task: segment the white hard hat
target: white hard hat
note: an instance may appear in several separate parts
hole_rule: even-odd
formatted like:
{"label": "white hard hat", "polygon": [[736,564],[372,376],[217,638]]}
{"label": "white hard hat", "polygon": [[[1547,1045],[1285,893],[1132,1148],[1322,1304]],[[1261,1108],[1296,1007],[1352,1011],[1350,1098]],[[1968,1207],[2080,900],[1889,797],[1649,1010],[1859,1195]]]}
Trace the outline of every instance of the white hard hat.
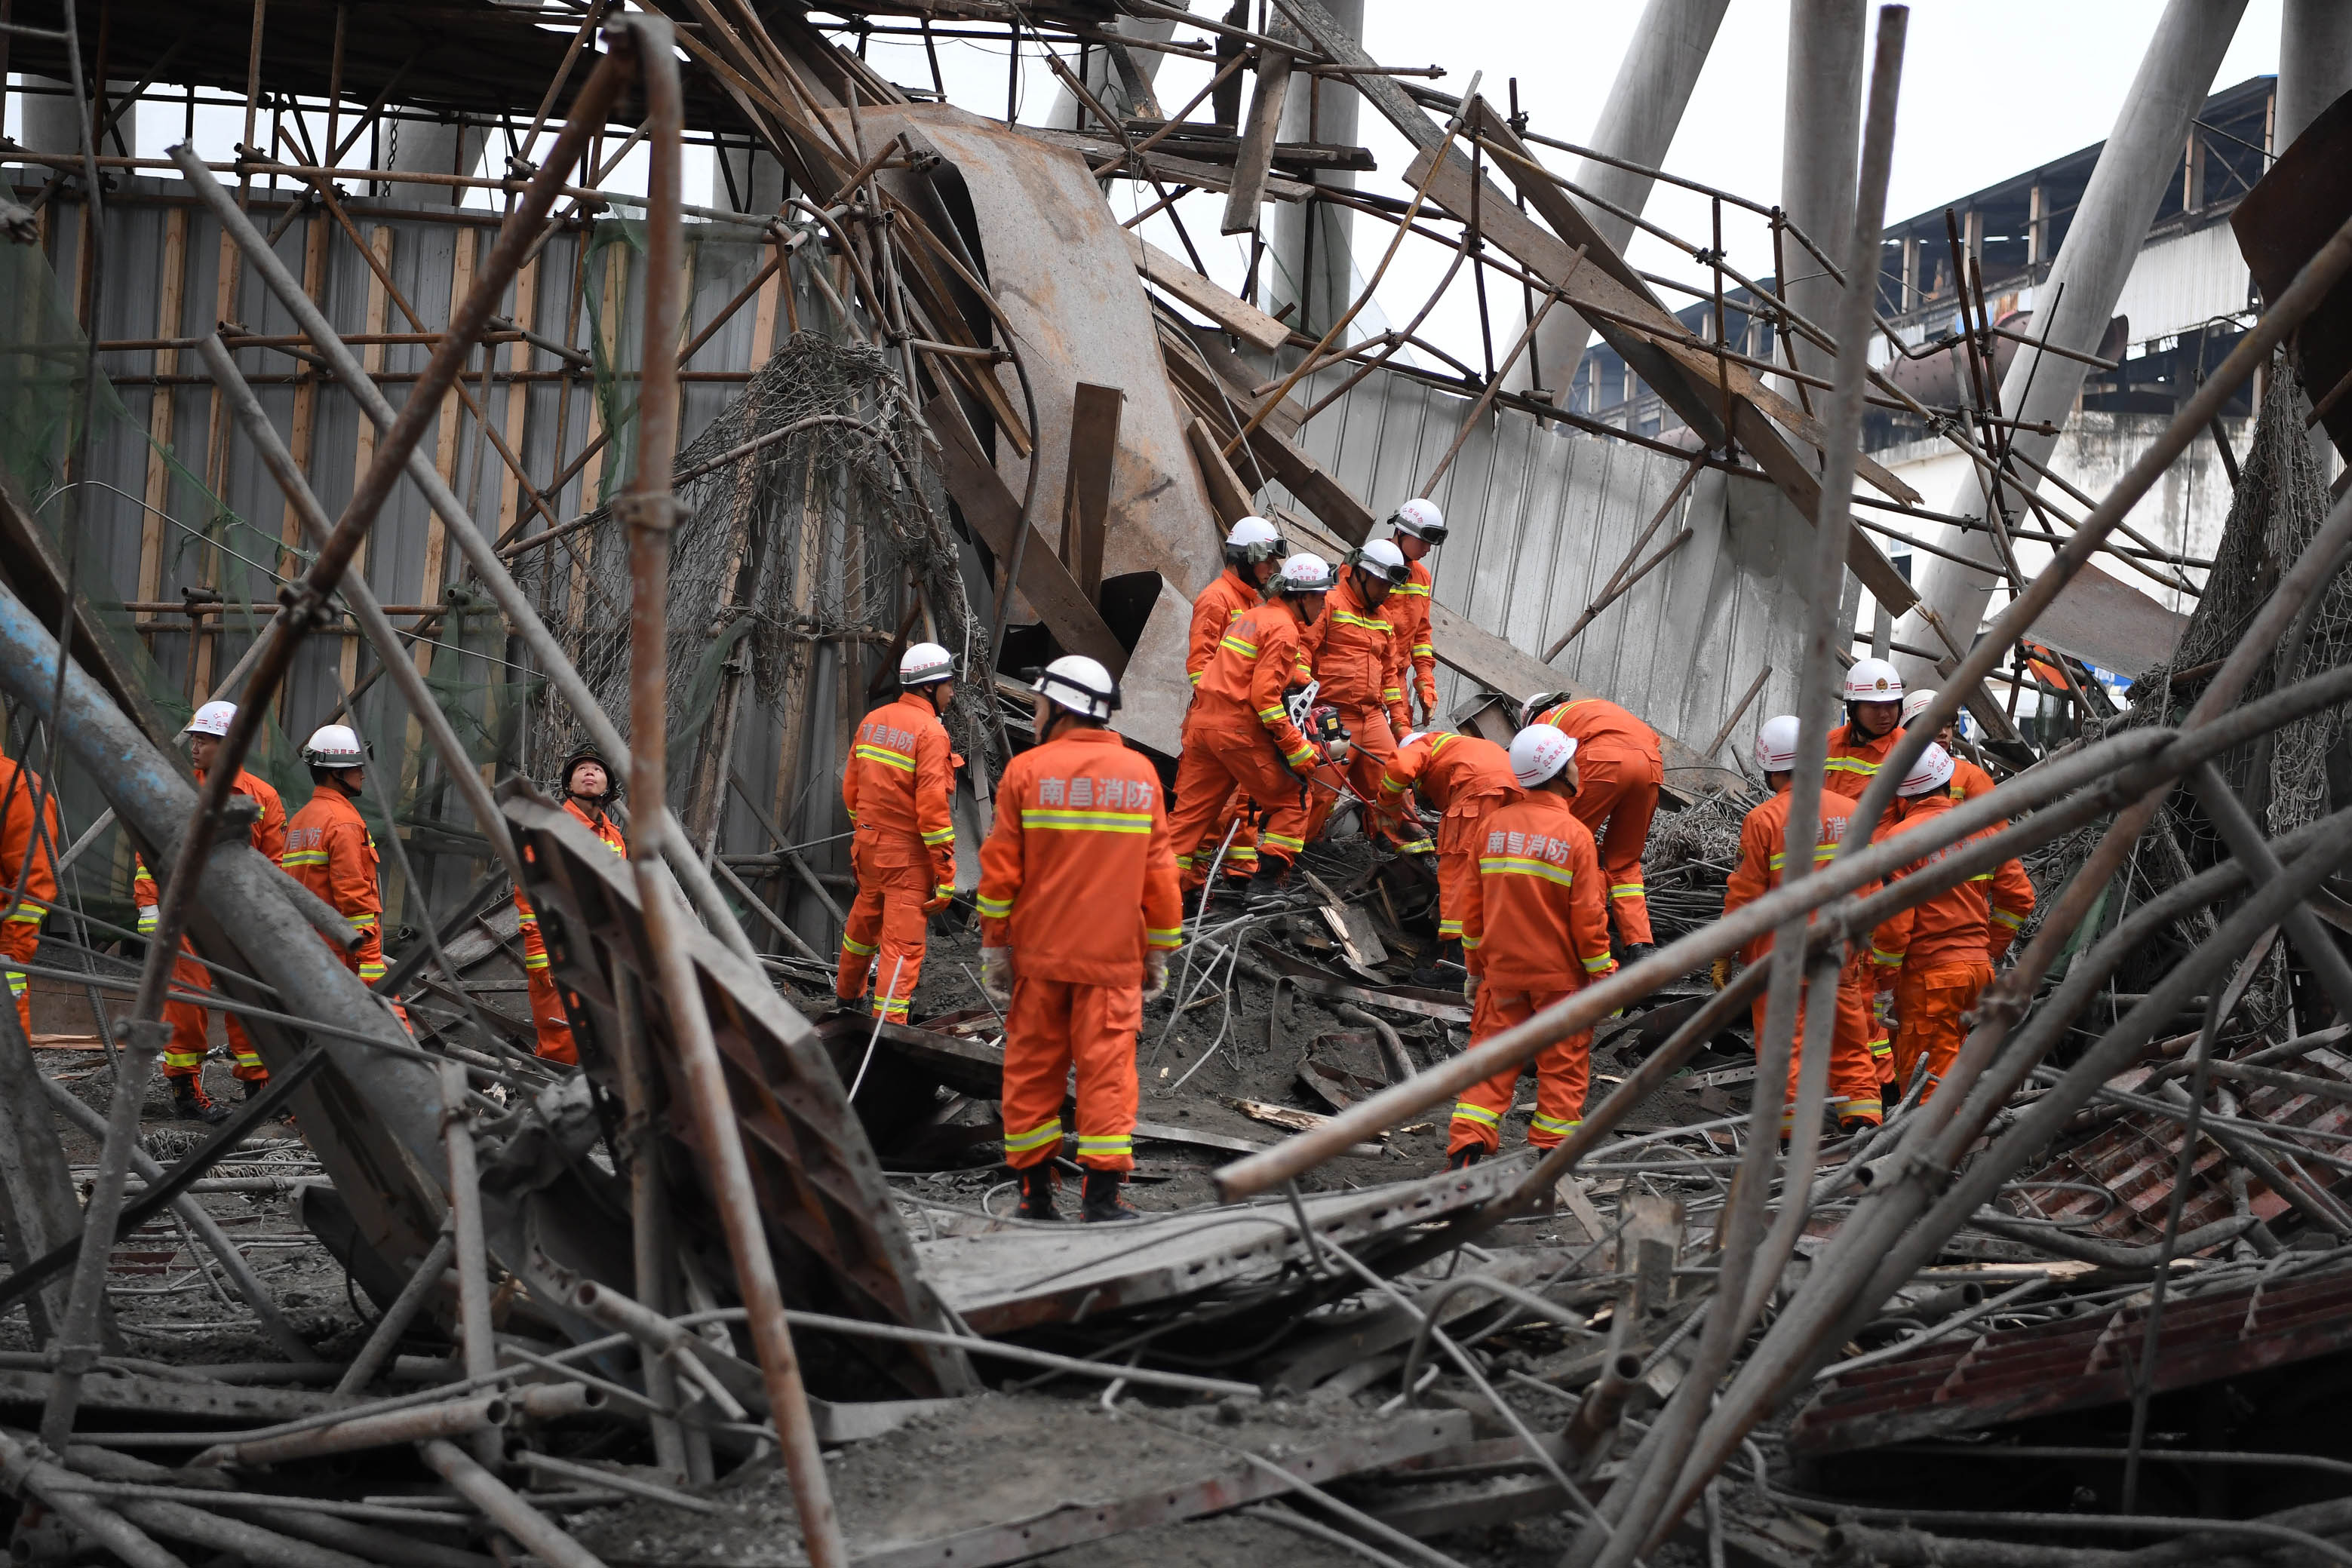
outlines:
{"label": "white hard hat", "polygon": [[1907,799],[1929,794],[1941,789],[1948,785],[1955,771],[1955,763],[1949,755],[1938,745],[1930,741],[1897,786],[1897,795]]}
{"label": "white hard hat", "polygon": [[1410,576],[1410,568],[1399,548],[1391,540],[1370,540],[1356,553],[1355,563],[1392,584],[1405,580]]}
{"label": "white hard hat", "polygon": [[1402,749],[1427,737],[1431,732],[1423,730],[1410,730],[1397,737],[1397,746]]}
{"label": "white hard hat", "polygon": [[1103,664],[1087,656],[1067,655],[1052,662],[1040,672],[1031,689],[1056,705],[1082,716],[1107,722],[1120,704],[1119,686]]}
{"label": "white hard hat", "polygon": [[302,759],[310,768],[345,768],[361,767],[369,759],[369,747],[350,726],[330,724],[315,729],[302,749]]}
{"label": "white hard hat", "polygon": [[1422,498],[1405,500],[1389,520],[1396,529],[1424,540],[1433,545],[1443,544],[1448,530],[1441,511],[1432,501]]}
{"label": "white hard hat", "polygon": [[1899,702],[1906,694],[1901,675],[1890,662],[1875,658],[1864,658],[1855,662],[1846,672],[1843,683],[1843,698],[1849,703],[1872,702]]}
{"label": "white hard hat", "polygon": [[1516,716],[1518,726],[1523,728],[1534,724],[1548,711],[1570,699],[1570,694],[1562,691],[1547,691],[1532,694],[1520,704]]}
{"label": "white hard hat", "polygon": [[913,644],[905,651],[899,662],[898,682],[902,691],[950,680],[955,676],[953,655],[940,644],[927,642]]}
{"label": "white hard hat", "polygon": [[1273,584],[1276,591],[1286,594],[1327,592],[1336,585],[1336,573],[1328,561],[1311,552],[1302,552],[1289,556],[1284,562]]}
{"label": "white hard hat", "polygon": [[221,737],[226,736],[237,712],[237,705],[226,701],[212,701],[202,705],[195,712],[183,733]]}
{"label": "white hard hat", "polygon": [[1228,532],[1224,541],[1226,560],[1236,565],[1254,564],[1284,553],[1284,542],[1277,528],[1268,519],[1254,515],[1241,517]]}
{"label": "white hard hat", "polygon": [[1754,747],[1754,757],[1759,768],[1767,773],[1793,771],[1799,743],[1800,721],[1795,715],[1784,715],[1767,719],[1759,729]]}
{"label": "white hard hat", "polygon": [[1516,780],[1521,787],[1531,789],[1555,777],[1572,760],[1577,749],[1577,741],[1552,726],[1532,726],[1520,730],[1509,746],[1509,757]]}
{"label": "white hard hat", "polygon": [[1907,692],[1904,698],[1901,712],[1901,721],[1906,727],[1916,721],[1937,699],[1939,694],[1931,688]]}

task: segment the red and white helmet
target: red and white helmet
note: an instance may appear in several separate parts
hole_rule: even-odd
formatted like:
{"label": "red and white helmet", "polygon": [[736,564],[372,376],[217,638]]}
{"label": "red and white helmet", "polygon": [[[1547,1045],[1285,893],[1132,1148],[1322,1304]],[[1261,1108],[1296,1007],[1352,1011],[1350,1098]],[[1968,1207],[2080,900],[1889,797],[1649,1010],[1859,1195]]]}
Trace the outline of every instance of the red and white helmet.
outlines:
{"label": "red and white helmet", "polygon": [[1410,575],[1410,567],[1398,547],[1390,539],[1368,541],[1356,554],[1353,564],[1391,584],[1406,581]]}
{"label": "red and white helmet", "polygon": [[1800,721],[1795,715],[1781,715],[1766,720],[1759,729],[1754,747],[1754,758],[1759,768],[1767,773],[1793,771],[1799,745]]}
{"label": "red and white helmet", "polygon": [[1031,689],[1049,701],[1083,717],[1107,722],[1122,702],[1118,685],[1103,664],[1088,656],[1066,655],[1055,660],[1040,671]]}
{"label": "red and white helmet", "polygon": [[1440,508],[1433,503],[1424,498],[1413,498],[1402,503],[1389,520],[1398,532],[1412,535],[1433,546],[1443,544],[1448,530]]}
{"label": "red and white helmet", "polygon": [[351,727],[331,723],[320,727],[311,734],[302,750],[303,762],[310,767],[333,769],[359,768],[365,764],[369,757],[369,747]]}
{"label": "red and white helmet", "polygon": [[1897,785],[1897,795],[1906,799],[1927,795],[1942,789],[1948,784],[1955,771],[1954,760],[1939,745],[1930,742]]}
{"label": "red and white helmet", "polygon": [[1272,586],[1276,592],[1286,595],[1328,592],[1337,583],[1337,575],[1329,563],[1309,551],[1290,555],[1284,562]]}
{"label": "red and white helmet", "polygon": [[1843,687],[1843,698],[1847,703],[1899,702],[1906,696],[1902,676],[1891,663],[1872,656],[1856,661],[1845,673]]}
{"label": "red and white helmet", "polygon": [[1938,698],[1939,693],[1932,688],[1907,692],[1904,698],[1901,712],[1901,721],[1907,728]]}
{"label": "red and white helmet", "polygon": [[940,644],[926,642],[913,644],[905,651],[900,660],[898,682],[902,691],[953,679],[955,674],[954,659],[949,650]]}
{"label": "red and white helmet", "polygon": [[1522,788],[1532,789],[1557,776],[1574,758],[1578,742],[1551,725],[1526,727],[1515,736],[1509,747],[1509,758],[1516,780]]}
{"label": "red and white helmet", "polygon": [[227,735],[237,713],[237,705],[225,701],[211,701],[199,706],[182,733],[224,737]]}

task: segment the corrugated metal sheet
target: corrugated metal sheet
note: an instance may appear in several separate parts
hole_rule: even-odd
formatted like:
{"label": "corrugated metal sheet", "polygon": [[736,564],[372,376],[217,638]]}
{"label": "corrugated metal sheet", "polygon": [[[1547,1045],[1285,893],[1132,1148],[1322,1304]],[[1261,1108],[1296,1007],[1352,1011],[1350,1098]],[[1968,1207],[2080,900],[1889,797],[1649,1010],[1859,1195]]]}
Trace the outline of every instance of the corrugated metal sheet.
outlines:
{"label": "corrugated metal sheet", "polygon": [[2218,221],[2192,232],[2165,238],[2145,247],[2133,266],[2114,312],[2128,319],[2130,340],[2136,344],[2177,333],[2217,318],[2247,310],[2251,276],[2229,223]]}

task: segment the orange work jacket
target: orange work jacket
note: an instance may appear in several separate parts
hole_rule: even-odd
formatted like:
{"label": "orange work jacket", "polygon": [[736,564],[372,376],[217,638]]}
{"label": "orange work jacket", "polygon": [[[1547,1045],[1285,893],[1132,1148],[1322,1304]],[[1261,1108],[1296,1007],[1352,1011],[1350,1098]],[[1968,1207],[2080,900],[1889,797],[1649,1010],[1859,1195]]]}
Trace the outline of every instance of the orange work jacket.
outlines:
{"label": "orange work jacket", "polygon": [[[1740,861],[1727,881],[1724,909],[1727,915],[1782,884],[1787,851],[1788,821],[1793,793],[1784,789],[1748,812],[1742,823]],[[1816,871],[1833,860],[1851,825],[1852,800],[1824,789],[1819,802],[1820,821],[1813,855]],[[1880,989],[1892,985],[1903,958],[1900,944],[1908,925],[1890,924],[1874,934],[1870,963]],[[1741,961],[1752,965],[1760,961],[1773,947],[1773,936],[1769,932],[1750,940],[1741,950]],[[1856,897],[1877,890],[1874,881],[1857,889]]]}
{"label": "orange work jacket", "polygon": [[982,876],[977,898],[984,946],[1012,948],[1015,976],[1095,986],[1141,988],[1147,950],[1174,948],[1181,944],[1181,893],[1160,779],[1152,765],[1112,730],[1065,727],[1055,738],[1012,759],[999,786],[994,823],[981,851]]}
{"label": "orange work jacket", "polygon": [[1506,749],[1478,737],[1435,731],[1402,747],[1381,777],[1376,810],[1385,819],[1397,819],[1403,795],[1410,789],[1445,819],[1437,848],[1443,852],[1461,847],[1444,841],[1444,831],[1458,821],[1471,821],[1491,810],[1517,789]]}
{"label": "orange work jacket", "polygon": [[1258,588],[1244,579],[1237,570],[1229,568],[1194,600],[1189,635],[1186,668],[1191,684],[1197,687],[1208,663],[1232,622],[1265,601]]}
{"label": "orange work jacket", "polygon": [[293,877],[342,915],[360,933],[360,945],[347,957],[363,982],[372,984],[385,974],[380,924],[379,854],[367,826],[350,797],[334,783],[318,783],[310,799],[289,821],[280,865]]}
{"label": "orange work jacket", "polygon": [[[255,800],[261,813],[251,833],[252,846],[274,862],[280,861],[285,848],[288,819],[281,797],[273,787],[249,771],[239,770],[231,791]],[[159,919],[160,890],[142,859],[134,858],[133,894],[139,929],[143,935],[153,930]],[[200,789],[205,777],[204,768],[193,769]]]}
{"label": "orange work jacket", "polygon": [[1550,725],[1577,740],[1579,757],[1605,758],[1634,755],[1663,766],[1658,735],[1642,720],[1619,706],[1600,698],[1580,698],[1560,703],[1537,717],[1535,723]]}
{"label": "orange work jacket", "polygon": [[1829,735],[1823,784],[1825,789],[1858,801],[1877,774],[1879,767],[1903,736],[1901,726],[1890,729],[1886,735],[1874,740],[1860,734],[1851,724],[1835,727]]}
{"label": "orange work jacket", "polygon": [[24,881],[22,901],[5,916],[6,925],[38,926],[47,914],[45,904],[56,900],[58,889],[54,868],[61,831],[55,792],[47,800],[39,831],[36,831],[34,804],[41,790],[41,779],[33,769],[0,756],[0,889],[14,888],[21,875]]}
{"label": "orange work jacket", "polygon": [[1315,680],[1320,683],[1320,699],[1345,710],[1378,709],[1389,711],[1393,721],[1403,725],[1404,643],[1384,611],[1365,605],[1351,570],[1328,595],[1322,616],[1302,634],[1302,646]]}
{"label": "orange work jacket", "polygon": [[1433,580],[1425,560],[1409,561],[1409,580],[1393,587],[1381,611],[1393,628],[1412,673],[1414,686],[1423,695],[1425,707],[1433,707],[1435,662],[1431,630],[1431,612]]}
{"label": "orange work jacket", "polygon": [[1487,985],[1512,991],[1551,992],[1573,990],[1617,968],[1609,945],[1606,888],[1591,831],[1576,819],[1567,800],[1540,789],[1517,795],[1483,818],[1477,876],[1465,883],[1462,937],[1465,965]]}
{"label": "orange work jacket", "polygon": [[[525,969],[535,972],[548,969],[549,963],[534,911],[520,887],[516,888],[513,900],[519,917],[525,953]],[[567,795],[562,803],[565,810],[592,832],[614,856],[626,857],[627,848],[623,833],[601,808],[592,816],[575,799]]]}
{"label": "orange work jacket", "polygon": [[[1907,930],[1893,938],[1902,944],[1895,949],[1913,972],[1992,962],[2001,956],[2035,903],[2034,893],[2020,862],[2013,858],[1989,872],[1979,873],[1891,919],[1880,933],[1897,931],[1899,923],[1907,922]],[[1919,830],[1956,806],[1949,793],[1941,791],[1906,800],[1895,832]],[[1996,829],[1990,829],[1937,851],[1895,873],[1897,877],[1916,873]],[[1994,920],[1996,907],[2007,917]]]}
{"label": "orange work jacket", "polygon": [[954,891],[954,834],[950,809],[954,761],[949,735],[928,698],[911,691],[870,712],[859,727],[842,783],[844,803],[857,836],[856,843],[877,867],[933,866],[937,891],[943,896]]}
{"label": "orange work jacket", "polygon": [[1230,732],[1261,727],[1294,771],[1312,766],[1317,754],[1289,718],[1283,696],[1298,671],[1303,624],[1293,601],[1277,598],[1244,613],[1227,627],[1201,677],[1187,729],[1196,723]]}

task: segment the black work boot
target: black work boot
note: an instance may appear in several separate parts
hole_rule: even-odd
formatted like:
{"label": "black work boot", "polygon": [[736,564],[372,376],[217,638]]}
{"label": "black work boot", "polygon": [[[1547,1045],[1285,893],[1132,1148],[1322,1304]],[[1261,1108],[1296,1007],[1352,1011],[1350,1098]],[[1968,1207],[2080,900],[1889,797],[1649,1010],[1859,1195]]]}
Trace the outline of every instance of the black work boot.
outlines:
{"label": "black work boot", "polygon": [[248,1103],[257,1098],[268,1089],[269,1081],[266,1078],[260,1079],[241,1079],[237,1081],[240,1085],[242,1100]]}
{"label": "black work boot", "polygon": [[1121,1200],[1119,1190],[1124,1179],[1123,1172],[1087,1170],[1085,1177],[1082,1218],[1088,1223],[1133,1221],[1140,1218],[1139,1211]]}
{"label": "black work boot", "polygon": [[1024,1168],[1020,1174],[1022,1197],[1015,1217],[1025,1219],[1042,1221],[1058,1221],[1063,1218],[1056,1207],[1057,1175],[1049,1162]]}
{"label": "black work boot", "polygon": [[1460,1171],[1482,1162],[1487,1152],[1483,1145],[1475,1144],[1450,1153],[1446,1160],[1445,1168],[1449,1171]]}
{"label": "black work boot", "polygon": [[[1462,946],[1458,939],[1450,939],[1443,942],[1427,965],[1416,967],[1408,977],[1409,985],[1423,988],[1439,988],[1447,985],[1450,977],[1457,974],[1464,961]],[[1449,969],[1444,967],[1449,961],[1458,968]]]}
{"label": "black work boot", "polygon": [[1647,943],[1628,944],[1622,948],[1620,962],[1622,967],[1630,967],[1650,957],[1656,950],[1654,944]]}
{"label": "black work boot", "polygon": [[209,1097],[196,1074],[171,1078],[174,1115],[181,1118],[200,1121],[208,1124],[216,1124],[227,1119],[230,1113]]}
{"label": "black work boot", "polygon": [[1259,867],[1247,884],[1248,906],[1253,911],[1280,904],[1286,901],[1291,867],[1287,861],[1273,855],[1262,855]]}

